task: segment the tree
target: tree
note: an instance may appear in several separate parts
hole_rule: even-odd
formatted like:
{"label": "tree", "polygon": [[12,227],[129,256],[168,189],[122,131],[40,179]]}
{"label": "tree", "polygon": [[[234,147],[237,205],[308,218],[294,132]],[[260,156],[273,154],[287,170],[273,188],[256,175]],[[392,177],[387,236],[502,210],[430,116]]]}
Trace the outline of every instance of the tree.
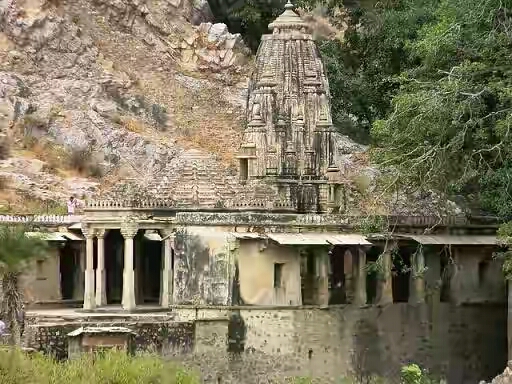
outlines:
{"label": "tree", "polygon": [[504,212],[502,204],[498,203],[496,194],[506,196],[507,183],[505,178],[512,154],[510,128],[512,120],[512,94],[510,90],[512,69],[510,58],[512,27],[510,16],[510,1],[490,0],[445,0],[433,5],[434,19],[422,27],[418,34],[418,38],[409,42],[410,54],[418,64],[400,74],[400,88],[392,100],[392,110],[387,117],[373,123],[372,136],[374,140],[373,159],[380,165],[396,169],[404,183],[416,185],[418,189],[431,188],[448,195],[460,194],[489,213],[512,218],[512,212]]}
{"label": "tree", "polygon": [[31,261],[37,258],[42,258],[47,256],[48,252],[48,246],[46,241],[41,238],[35,237],[28,237],[26,227],[22,227],[0,226],[0,263],[1,293],[2,291],[0,312],[5,316],[9,324],[11,335],[11,342],[16,345],[19,345],[21,341],[21,333],[19,315],[23,306],[23,295],[19,287],[19,278],[22,272],[29,266]]}
{"label": "tree", "polygon": [[[457,197],[457,202],[464,202],[467,214],[488,214],[496,216],[504,222],[498,233],[506,245],[512,245],[512,79],[512,0],[439,0],[427,4],[433,17],[419,29],[417,36],[407,42],[409,61],[415,64],[397,76],[400,86],[392,99],[392,109],[385,117],[373,123],[371,131],[373,142],[372,159],[383,168],[393,169],[398,176],[395,190],[404,185],[414,186],[418,190],[434,190],[449,198]],[[504,267],[507,278],[512,278],[512,253],[506,251]],[[410,7],[416,7],[421,1],[408,1]]]}

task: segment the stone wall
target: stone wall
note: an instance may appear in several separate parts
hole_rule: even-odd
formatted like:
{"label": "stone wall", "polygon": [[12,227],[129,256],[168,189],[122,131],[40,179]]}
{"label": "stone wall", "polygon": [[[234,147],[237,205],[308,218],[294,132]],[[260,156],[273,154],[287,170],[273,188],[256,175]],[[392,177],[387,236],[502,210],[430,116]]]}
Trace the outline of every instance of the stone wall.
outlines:
{"label": "stone wall", "polygon": [[20,285],[24,294],[25,300],[29,302],[38,301],[52,301],[61,299],[60,282],[60,269],[59,271],[60,259],[59,248],[52,246],[49,254],[46,258],[38,260],[31,260],[29,267],[25,269],[20,279]]}
{"label": "stone wall", "polygon": [[221,227],[191,227],[177,229],[174,244],[174,276],[173,301],[177,304],[201,304],[226,305],[230,304],[231,281],[233,276],[229,234]]}
{"label": "stone wall", "polygon": [[[361,376],[376,374],[397,380],[401,366],[411,362],[417,363],[435,375],[447,377],[449,384],[475,383],[482,379],[489,380],[502,371],[507,359],[506,330],[506,306],[491,305],[479,306],[456,306],[448,304],[413,306],[403,303],[381,308],[374,306],[363,308],[351,306],[339,306],[322,309],[311,307],[175,307],[176,321],[152,322],[127,318],[117,320],[108,325],[129,327],[137,333],[137,351],[155,351],[201,370],[206,382],[217,383],[218,376],[222,376],[222,382],[257,383],[263,376],[267,379],[309,375],[332,379],[351,374]],[[64,358],[67,354],[66,334],[82,325],[79,321],[62,324],[34,324],[31,318],[26,333],[28,346]],[[240,356],[227,353],[229,328],[233,340],[232,312],[241,315],[246,334],[245,350]]]}
{"label": "stone wall", "polygon": [[[109,326],[119,326],[128,327],[136,333],[136,352],[157,352],[167,356],[181,355],[192,352],[194,339],[195,325],[193,322],[179,322],[163,323],[145,322],[129,323],[119,319],[118,322],[111,322]],[[63,359],[67,358],[68,350],[68,345],[67,334],[72,331],[84,325],[78,321],[74,323],[47,325],[37,325],[37,319],[36,323],[28,325],[26,332],[27,336],[26,345],[39,351],[45,352],[55,356],[59,359]],[[105,326],[104,322],[96,324],[92,323],[86,326]]]}
{"label": "stone wall", "polygon": [[[333,379],[350,374],[361,376],[373,373],[393,379],[398,377],[401,366],[411,362],[416,362],[437,376],[445,376],[450,384],[475,383],[482,379],[490,379],[503,370],[507,359],[506,330],[506,306],[455,306],[448,304],[413,306],[403,303],[381,308],[377,307],[357,308],[351,306],[322,309],[301,307],[261,308],[239,307],[239,312],[245,323],[247,333],[244,351],[236,369],[227,364],[226,339],[218,336],[228,329],[229,311],[220,307],[199,309],[175,308],[182,320],[201,319],[200,333],[196,327],[195,342],[195,353],[200,353],[202,359],[192,362],[208,376],[213,368],[222,373],[225,379],[229,376],[234,381],[248,382],[248,367],[259,370],[269,378],[273,376],[310,375]],[[221,317],[225,322],[214,321]]]}
{"label": "stone wall", "polygon": [[502,261],[498,259],[493,259],[492,255],[495,250],[491,247],[455,247],[452,252],[454,260],[454,271],[450,285],[450,297],[457,303],[470,303],[495,302],[502,303],[506,301],[506,285],[502,270]]}
{"label": "stone wall", "polygon": [[[300,261],[300,257],[299,250],[295,247],[286,247],[270,244],[266,244],[257,240],[241,240],[237,253],[237,258],[239,270],[240,294],[243,303],[251,305],[298,305],[302,304],[301,290]],[[274,287],[274,265],[277,263],[282,264],[281,287]]]}

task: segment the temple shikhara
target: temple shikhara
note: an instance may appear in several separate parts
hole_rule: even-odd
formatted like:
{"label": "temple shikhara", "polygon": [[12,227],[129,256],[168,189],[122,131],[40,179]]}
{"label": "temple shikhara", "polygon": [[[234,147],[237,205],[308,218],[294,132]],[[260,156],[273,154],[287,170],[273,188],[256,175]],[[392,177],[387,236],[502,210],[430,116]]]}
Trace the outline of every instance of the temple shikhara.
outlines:
{"label": "temple shikhara", "polygon": [[[248,91],[243,139],[236,157],[238,168],[236,174],[227,172],[210,154],[191,149],[177,163],[171,163],[147,185],[135,180],[127,180],[96,200],[87,202],[83,216],[41,221],[41,226],[51,230],[45,235],[55,247],[55,256],[37,262],[26,274],[24,284],[32,302],[41,307],[48,303],[79,306],[77,313],[91,313],[110,310],[128,314],[138,311],[169,310],[177,321],[195,321],[195,347],[226,349],[221,342],[201,343],[196,332],[214,327],[216,334],[223,333],[233,308],[249,324],[246,345],[265,353],[298,353],[298,341],[308,336],[306,314],[313,313],[316,329],[332,324],[335,314],[328,308],[348,308],[341,317],[345,325],[332,328],[322,341],[326,346],[336,339],[346,341],[330,349],[329,356],[312,347],[301,349],[305,361],[318,361],[319,371],[348,370],[348,365],[337,360],[357,342],[347,338],[363,319],[388,305],[394,316],[373,322],[379,335],[410,333],[392,328],[413,320],[397,306],[401,303],[417,311],[424,306],[473,304],[500,305],[506,302],[506,286],[499,261],[492,257],[497,248],[496,223],[482,218],[413,216],[387,216],[381,233],[362,233],[358,231],[360,218],[347,215],[348,199],[342,172],[336,162],[335,135],[331,114],[329,85],[323,63],[309,27],[297,14],[292,4],[287,3],[284,12],[269,25],[269,34],[262,37]],[[422,329],[421,338],[448,339],[448,330]],[[427,312],[430,316],[453,316],[452,311]],[[268,331],[285,335],[278,340],[271,336],[262,336]],[[276,316],[283,319],[278,328],[271,320]],[[416,350],[407,343],[406,354]],[[476,320],[477,316],[467,314],[463,318]],[[302,330],[294,328],[300,317]],[[378,266],[377,270],[369,269],[370,264]],[[308,348],[316,350],[307,356]]]}

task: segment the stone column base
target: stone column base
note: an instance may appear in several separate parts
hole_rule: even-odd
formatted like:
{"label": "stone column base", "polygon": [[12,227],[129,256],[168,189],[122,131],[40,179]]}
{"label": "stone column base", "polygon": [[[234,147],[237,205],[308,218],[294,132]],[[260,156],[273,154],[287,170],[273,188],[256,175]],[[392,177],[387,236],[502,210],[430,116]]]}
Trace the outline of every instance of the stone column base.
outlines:
{"label": "stone column base", "polygon": [[85,272],[85,285],[84,300],[83,309],[90,310],[95,308],[95,300],[94,279],[95,277],[93,269],[86,269]]}
{"label": "stone column base", "polygon": [[172,303],[173,291],[173,270],[162,270],[162,279],[161,300],[160,300],[162,308],[167,308]]}
{"label": "stone column base", "polygon": [[106,275],[105,270],[98,270],[100,269],[96,270],[96,293],[95,298],[96,306],[103,306],[107,304],[106,291]]}
{"label": "stone column base", "polygon": [[133,269],[123,270],[123,282],[122,305],[123,310],[132,310],[136,308],[135,293],[135,272]]}

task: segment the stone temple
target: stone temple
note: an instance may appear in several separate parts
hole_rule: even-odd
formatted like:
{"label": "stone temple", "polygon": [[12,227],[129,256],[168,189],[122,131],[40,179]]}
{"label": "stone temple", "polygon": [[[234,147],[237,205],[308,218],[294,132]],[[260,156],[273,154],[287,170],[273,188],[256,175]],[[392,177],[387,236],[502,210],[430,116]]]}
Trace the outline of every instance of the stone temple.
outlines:
{"label": "stone temple", "polygon": [[[237,157],[238,172],[229,175],[210,154],[190,150],[181,162],[171,163],[145,187],[136,180],[128,180],[97,200],[88,202],[82,218],[40,223],[51,231],[47,240],[56,245],[54,257],[38,261],[25,277],[23,285],[32,298],[33,318],[26,333],[27,343],[43,351],[49,343],[63,346],[63,330],[73,331],[79,322],[97,327],[104,321],[122,327],[135,322],[139,348],[153,341],[161,353],[185,354],[202,353],[213,367],[225,356],[234,313],[246,325],[242,349],[253,352],[253,360],[292,363],[294,373],[336,377],[357,371],[393,377],[405,363],[413,360],[436,374],[448,377],[450,383],[476,382],[501,372],[507,359],[506,318],[507,289],[499,260],[492,257],[498,248],[496,236],[497,223],[485,218],[410,216],[381,217],[385,225],[378,234],[358,233],[360,218],[346,215],[347,195],[340,170],[334,164],[333,128],[331,115],[329,83],[311,30],[288,2],[284,11],[269,27],[270,33],[262,38],[248,92],[245,131]],[[165,338],[155,330],[167,329]],[[147,313],[143,319],[135,317],[138,312]]]}

